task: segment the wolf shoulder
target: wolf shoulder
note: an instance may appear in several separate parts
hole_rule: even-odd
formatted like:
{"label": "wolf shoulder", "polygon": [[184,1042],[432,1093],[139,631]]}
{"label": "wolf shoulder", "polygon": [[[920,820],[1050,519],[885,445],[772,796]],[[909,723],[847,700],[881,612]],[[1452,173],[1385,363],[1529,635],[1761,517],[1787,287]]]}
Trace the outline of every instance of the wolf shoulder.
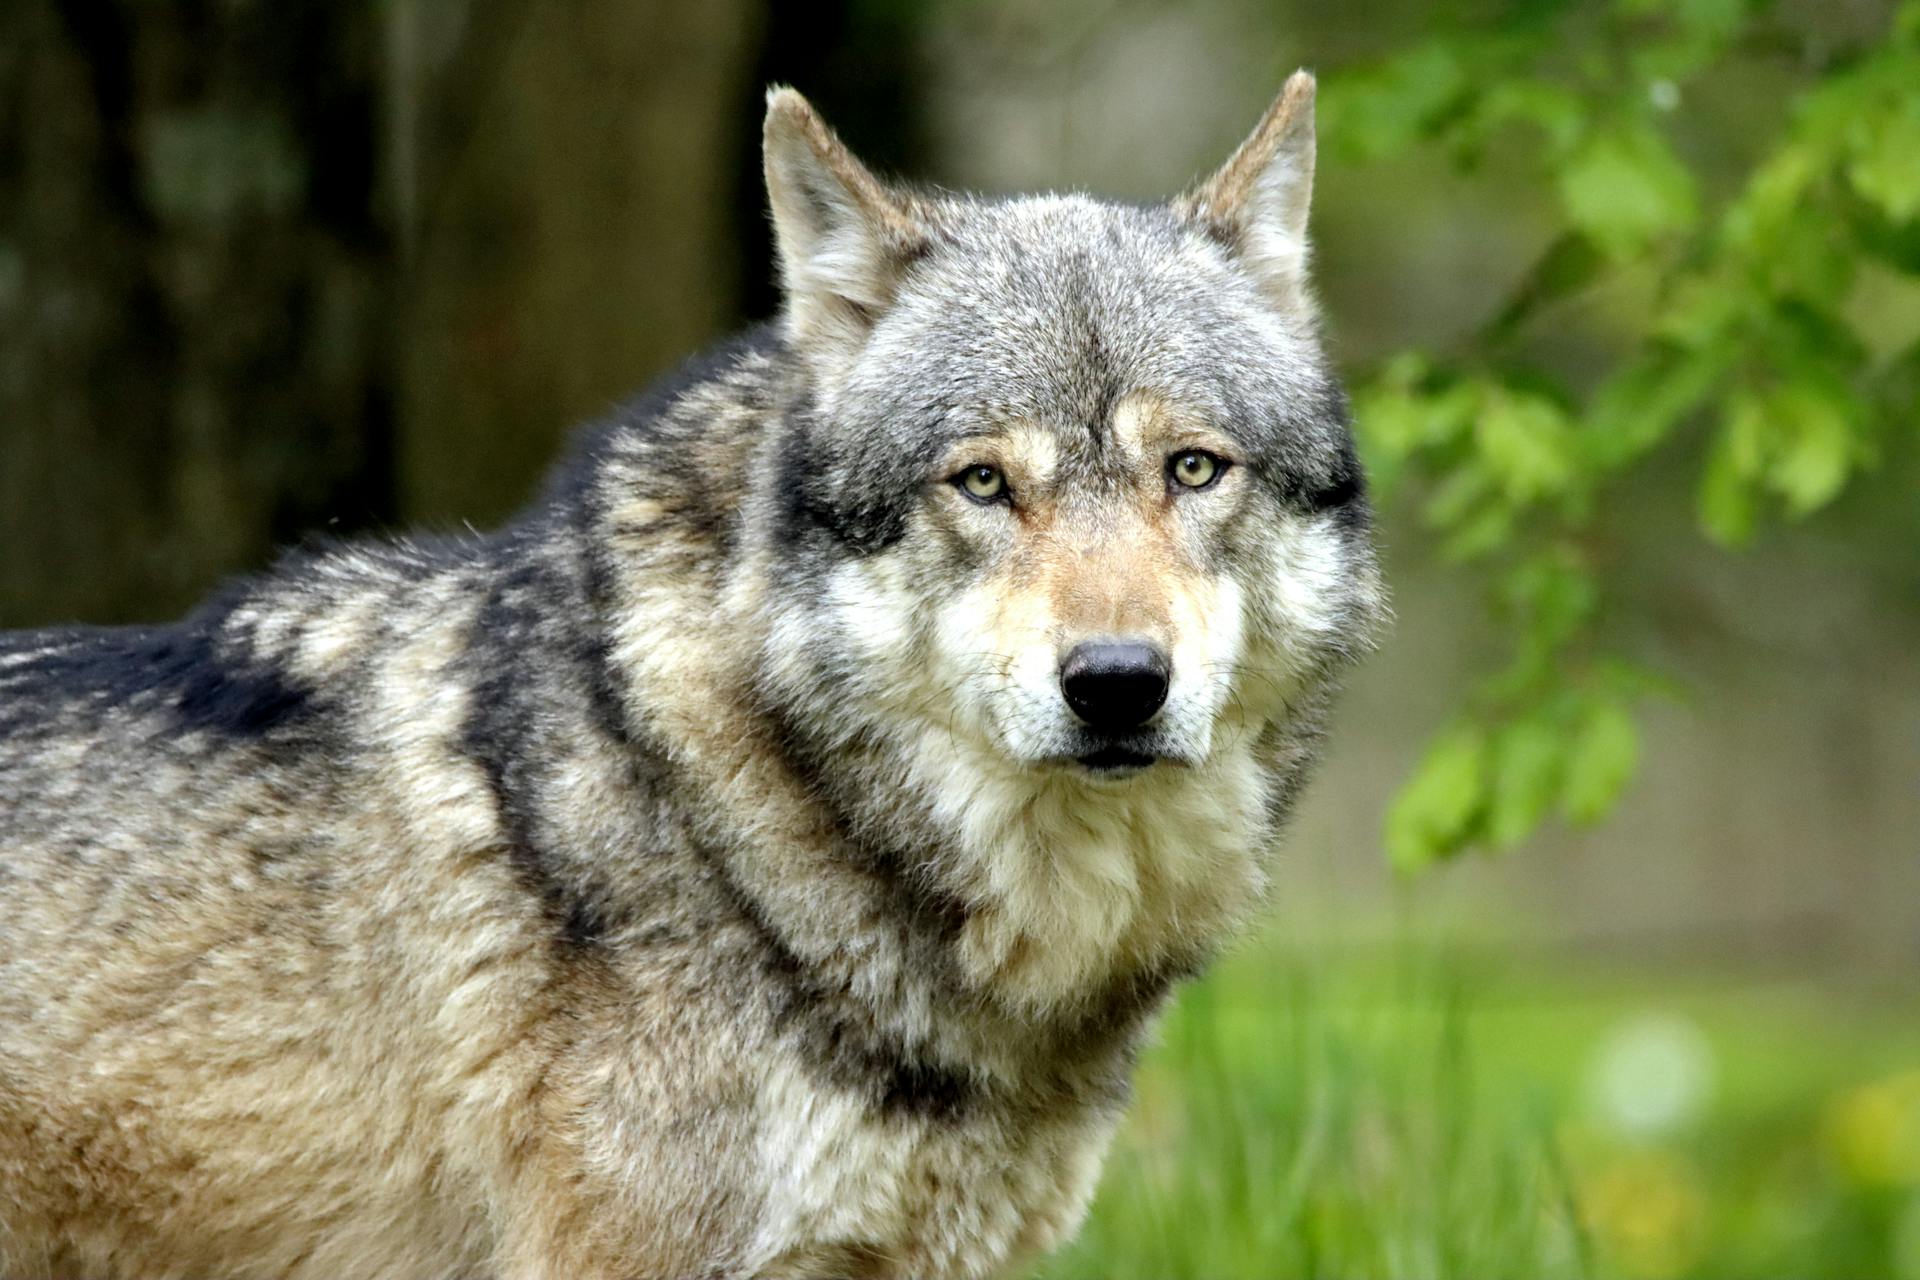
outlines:
{"label": "wolf shoulder", "polygon": [[[600,489],[739,495],[745,453],[765,422],[781,362],[778,332],[762,325],[700,354],[576,435],[571,453],[516,522],[492,535],[306,544],[263,571],[228,584],[183,618],[161,625],[0,631],[0,902],[37,870],[75,881],[85,867],[163,864],[175,878],[319,868],[334,853],[364,863],[419,845],[481,849],[512,843],[504,824],[537,756],[598,733],[613,720],[593,634]],[[724,513],[687,513],[674,532],[681,565],[717,559]],[[533,740],[527,725],[585,727]]]}

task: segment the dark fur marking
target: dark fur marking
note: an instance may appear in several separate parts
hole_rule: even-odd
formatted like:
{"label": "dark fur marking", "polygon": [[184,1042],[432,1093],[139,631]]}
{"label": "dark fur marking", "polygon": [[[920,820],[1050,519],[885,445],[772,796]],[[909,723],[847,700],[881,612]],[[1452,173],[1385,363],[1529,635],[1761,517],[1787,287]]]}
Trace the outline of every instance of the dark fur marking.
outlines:
{"label": "dark fur marking", "polygon": [[[821,420],[813,403],[803,399],[785,412],[775,464],[774,522],[777,536],[797,547],[828,551],[849,550],[858,556],[872,555],[895,545],[906,533],[910,512],[921,501],[928,467],[944,441],[944,411],[926,406],[904,406],[893,419],[909,437],[884,448],[841,425]],[[802,555],[795,560],[804,564],[819,558]]]}
{"label": "dark fur marking", "polygon": [[1091,1001],[1084,1015],[1065,1032],[1064,1038],[1095,1059],[1134,1041],[1145,1019],[1162,1004],[1175,984],[1198,975],[1203,966],[1198,960],[1175,960],[1143,971],[1117,977]]}
{"label": "dark fur marking", "polygon": [[189,672],[181,682],[175,709],[184,727],[213,731],[245,738],[258,737],[298,719],[310,711],[312,691],[291,681],[284,672],[264,662],[225,667],[216,660],[198,662],[183,653]]}
{"label": "dark fur marking", "polygon": [[923,235],[912,238],[897,248],[900,267],[904,270],[916,266],[930,257],[934,250],[934,242],[927,236]]}
{"label": "dark fur marking", "polygon": [[1241,240],[1234,226],[1225,220],[1208,213],[1204,213],[1193,219],[1193,223],[1204,237],[1229,254],[1237,256],[1241,250]]}
{"label": "dark fur marking", "polygon": [[1309,488],[1302,497],[1308,510],[1318,513],[1348,507],[1364,493],[1364,486],[1357,471],[1348,471],[1336,476],[1329,484]]}
{"label": "dark fur marking", "polygon": [[764,973],[775,981],[781,994],[771,1011],[776,1029],[791,1033],[810,1068],[835,1086],[862,1093],[879,1112],[953,1122],[964,1118],[982,1101],[968,1073],[916,1055],[895,1037],[861,1026],[835,1008],[848,998],[829,989],[794,951],[731,872],[724,853],[696,843],[695,848],[730,907],[756,938]]}
{"label": "dark fur marking", "polygon": [[612,570],[592,526],[597,514],[591,505],[583,502],[577,522],[582,561],[581,570],[590,610],[576,626],[580,637],[578,659],[586,671],[590,704],[595,721],[609,736],[631,751],[636,745],[614,667],[613,642],[606,622],[612,596]]}
{"label": "dark fur marking", "polygon": [[507,835],[506,856],[520,880],[539,900],[558,928],[561,940],[573,948],[588,948],[602,943],[609,929],[605,916],[560,874],[536,841],[532,816],[520,800],[520,788],[504,742],[500,718],[480,713],[469,724],[461,746],[481,764]]}
{"label": "dark fur marking", "polygon": [[1336,527],[1353,537],[1363,538],[1372,525],[1372,510],[1369,502],[1365,499],[1363,490],[1362,495],[1332,510],[1331,517]]}
{"label": "dark fur marking", "polygon": [[534,674],[525,670],[521,648],[539,645],[536,609],[563,617],[580,611],[563,600],[538,600],[553,588],[537,564],[527,561],[505,567],[476,618],[470,645],[479,652],[475,666],[491,674],[474,688],[469,715],[461,736],[461,749],[481,765],[507,837],[506,854],[514,873],[543,906],[564,945],[580,950],[601,944],[612,927],[602,893],[572,876],[541,843],[535,796],[541,793],[540,770],[547,752],[538,737],[542,720]]}
{"label": "dark fur marking", "polygon": [[1350,507],[1366,495],[1364,474],[1351,435],[1342,432],[1339,457],[1330,479],[1307,489],[1301,497],[1308,509],[1315,512],[1322,512]]}
{"label": "dark fur marking", "polygon": [[31,725],[123,706],[148,707],[165,717],[170,732],[205,732],[231,741],[292,740],[312,729],[320,709],[314,689],[293,677],[273,655],[246,652],[243,636],[234,634],[224,610],[213,610],[165,627],[76,628],[50,632],[30,632],[14,638],[9,649],[45,648],[47,652],[0,670],[6,696],[0,704],[0,735],[10,735]]}
{"label": "dark fur marking", "polygon": [[779,453],[775,478],[777,509],[783,539],[800,537],[815,522],[816,516],[808,497],[808,485],[812,470],[812,463],[802,432],[793,430],[788,432]]}
{"label": "dark fur marking", "polygon": [[1096,448],[1103,451],[1112,437],[1113,415],[1122,391],[1102,335],[1088,307],[1088,313],[1080,318],[1085,330],[1085,359],[1089,368],[1096,371],[1097,384],[1093,391],[1094,399],[1089,408],[1087,425]]}
{"label": "dark fur marking", "polygon": [[973,1098],[974,1088],[970,1077],[963,1072],[930,1064],[924,1060],[886,1059],[869,1059],[868,1064],[884,1081],[880,1102],[882,1110],[950,1122],[961,1119]]}
{"label": "dark fur marking", "polygon": [[1365,475],[1351,431],[1345,400],[1335,389],[1323,392],[1294,407],[1297,416],[1279,421],[1270,432],[1280,444],[1255,462],[1255,469],[1267,487],[1289,506],[1316,514],[1333,513],[1340,525],[1365,528],[1370,516]]}
{"label": "dark fur marking", "polygon": [[836,469],[815,454],[809,412],[796,411],[785,435],[777,466],[778,512],[782,535],[800,543],[824,534],[860,555],[873,554],[892,546],[904,536],[907,521],[904,503],[869,491],[838,495],[823,492],[824,479]]}
{"label": "dark fur marking", "polygon": [[[878,833],[853,831],[847,817],[860,809],[834,782],[831,774],[792,718],[777,708],[765,706],[758,713],[769,741],[787,771],[812,795],[824,800],[848,859],[885,880],[893,893],[892,907],[921,934],[944,945],[957,938],[968,920],[965,904],[907,870],[907,861],[885,847]],[[825,682],[843,679],[848,674],[823,665],[820,678]]]}

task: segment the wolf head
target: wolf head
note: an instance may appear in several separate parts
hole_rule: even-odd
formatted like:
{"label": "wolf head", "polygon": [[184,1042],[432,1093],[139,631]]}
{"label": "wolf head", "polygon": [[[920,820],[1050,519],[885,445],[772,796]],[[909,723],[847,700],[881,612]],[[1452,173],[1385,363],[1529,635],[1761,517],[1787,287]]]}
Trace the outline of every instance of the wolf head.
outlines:
{"label": "wolf head", "polygon": [[783,576],[767,657],[772,696],[798,712],[815,741],[861,750],[923,793],[967,843],[1019,842],[1053,805],[1076,830],[1115,814],[1137,876],[1145,808],[1197,830],[1216,820],[1232,828],[1225,842],[1257,843],[1307,756],[1329,675],[1363,645],[1381,606],[1362,481],[1340,392],[1321,349],[1307,281],[1307,220],[1314,159],[1311,76],[1299,73],[1227,164],[1183,198],[1145,209],[1061,194],[1000,200],[902,191],[873,177],[791,89],[769,94],[764,159],[786,298],[783,326],[808,388],[772,478]]}

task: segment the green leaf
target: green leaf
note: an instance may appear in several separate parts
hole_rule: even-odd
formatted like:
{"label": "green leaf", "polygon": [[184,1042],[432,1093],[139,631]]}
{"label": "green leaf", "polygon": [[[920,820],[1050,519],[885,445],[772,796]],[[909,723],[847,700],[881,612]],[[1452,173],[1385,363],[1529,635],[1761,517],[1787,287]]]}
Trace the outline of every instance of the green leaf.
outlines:
{"label": "green leaf", "polygon": [[1656,344],[1599,388],[1586,424],[1590,463],[1612,470],[1661,443],[1680,421],[1698,409],[1722,376],[1732,353],[1715,343],[1702,350],[1692,351]]}
{"label": "green leaf", "polygon": [[1600,591],[1590,568],[1567,548],[1532,556],[1515,567],[1500,584],[1498,599],[1503,609],[1503,620],[1521,627],[1544,647],[1553,648],[1564,644],[1592,619],[1599,605]]}
{"label": "green leaf", "polygon": [[1852,187],[1898,224],[1920,215],[1920,93],[1894,105],[1894,109],[1858,131],[1855,153],[1845,172]]}
{"label": "green leaf", "polygon": [[1502,387],[1488,396],[1475,427],[1476,447],[1487,468],[1513,503],[1522,504],[1562,492],[1572,477],[1572,444],[1569,421],[1560,407],[1544,396]]}
{"label": "green leaf", "polygon": [[1530,718],[1504,728],[1494,739],[1486,835],[1495,848],[1510,849],[1538,829],[1561,786],[1565,752],[1560,735],[1547,723]]}
{"label": "green leaf", "polygon": [[1783,227],[1791,225],[1807,201],[1808,191],[1825,168],[1822,150],[1807,141],[1785,143],[1762,163],[1725,218],[1725,235],[1730,246],[1750,254],[1766,252]]}
{"label": "green leaf", "polygon": [[[1400,357],[1387,369],[1357,389],[1354,399],[1354,427],[1357,445],[1367,466],[1376,499],[1384,505],[1393,502],[1402,474],[1417,464],[1421,455],[1446,448],[1464,432],[1479,400],[1477,387],[1454,381],[1432,391],[1416,382],[1407,357]],[[1424,372],[1424,362],[1414,361]]]}
{"label": "green leaf", "polygon": [[1846,385],[1817,366],[1809,366],[1792,378],[1761,391],[1744,391],[1733,397],[1703,474],[1700,501],[1701,518],[1710,536],[1725,546],[1741,546],[1751,539],[1758,521],[1757,489],[1764,487],[1783,497],[1788,514],[1801,518],[1834,500],[1866,452],[1856,426],[1866,411]]}
{"label": "green leaf", "polygon": [[1428,135],[1456,107],[1471,85],[1457,50],[1447,43],[1434,40],[1385,61],[1370,71],[1330,81],[1321,110],[1321,129],[1330,147],[1358,159],[1377,159],[1399,152]]}
{"label": "green leaf", "polygon": [[1835,234],[1835,223],[1822,218],[1798,217],[1783,228],[1756,257],[1757,275],[1769,292],[1777,297],[1816,300],[1828,309],[1841,304],[1850,288],[1859,256],[1855,245]]}
{"label": "green leaf", "polygon": [[1570,161],[1558,179],[1562,201],[1570,221],[1614,257],[1632,256],[1658,237],[1689,228],[1698,216],[1693,179],[1658,133],[1643,125],[1597,131]]}
{"label": "green leaf", "polygon": [[1742,391],[1730,400],[1724,427],[1724,434],[1730,461],[1736,472],[1743,480],[1754,481],[1761,477],[1774,445],[1774,427],[1766,399],[1754,391]]}
{"label": "green leaf", "polygon": [[1649,39],[1645,34],[1631,42],[1625,50],[1634,80],[1641,83],[1663,79],[1676,80],[1692,76],[1724,52],[1729,41],[1738,35],[1755,5],[1754,0],[1619,0],[1619,10],[1626,17],[1664,17],[1670,35],[1664,39]]}
{"label": "green leaf", "polygon": [[1848,397],[1843,382],[1866,361],[1867,351],[1846,321],[1833,308],[1814,305],[1800,296],[1783,298],[1763,317],[1761,339],[1766,345],[1765,358],[1771,372],[1782,385],[1805,384],[1844,402]]}
{"label": "green leaf", "polygon": [[1749,396],[1736,397],[1705,464],[1698,497],[1698,512],[1706,534],[1724,548],[1739,548],[1751,542],[1758,525],[1758,502],[1753,479],[1760,463],[1756,453],[1764,423],[1756,398]]}
{"label": "green leaf", "polygon": [[1446,529],[1464,522],[1469,516],[1484,510],[1495,489],[1493,477],[1481,466],[1470,461],[1445,471],[1423,508],[1422,517],[1429,526]]}
{"label": "green leaf", "polygon": [[1460,433],[1474,412],[1478,393],[1466,384],[1452,383],[1433,391],[1409,376],[1403,359],[1398,361],[1356,392],[1354,406],[1356,429],[1363,443],[1377,455],[1399,459],[1447,443]]}
{"label": "green leaf", "polygon": [[1739,326],[1752,309],[1762,304],[1745,280],[1728,278],[1733,274],[1725,270],[1685,276],[1672,286],[1668,303],[1653,323],[1653,331],[1656,337],[1683,347],[1698,349],[1725,345],[1733,340]]}
{"label": "green leaf", "polygon": [[1353,406],[1354,426],[1358,442],[1371,468],[1404,460],[1419,447],[1423,436],[1424,407],[1419,396],[1395,387],[1365,386],[1356,391]]}
{"label": "green leaf", "polygon": [[1829,503],[1843,489],[1856,457],[1853,421],[1855,408],[1838,394],[1809,383],[1797,382],[1781,388],[1768,402],[1767,411],[1782,445],[1768,470],[1769,485],[1784,497],[1789,513],[1799,518]]}
{"label": "green leaf", "polygon": [[1477,103],[1469,129],[1475,139],[1483,139],[1505,124],[1517,122],[1533,125],[1544,131],[1551,152],[1564,153],[1576,142],[1587,117],[1587,106],[1578,94],[1548,81],[1535,79],[1506,79],[1492,84]]}
{"label": "green leaf", "polygon": [[[1538,20],[1518,35],[1505,19],[1412,49],[1330,97],[1356,148],[1379,154],[1424,142],[1429,158],[1496,156],[1545,166],[1557,204],[1528,275],[1485,312],[1493,319],[1451,347],[1445,362],[1397,363],[1356,397],[1363,451],[1386,463],[1444,555],[1477,562],[1461,585],[1488,585],[1502,656],[1474,689],[1482,720],[1441,734],[1386,817],[1387,846],[1396,865],[1411,871],[1475,843],[1512,847],[1557,809],[1574,822],[1596,822],[1612,809],[1637,768],[1641,743],[1633,709],[1662,683],[1597,651],[1602,590],[1635,570],[1626,547],[1596,523],[1633,471],[1703,452],[1695,499],[1704,537],[1727,547],[1750,543],[1767,515],[1802,516],[1832,504],[1863,467],[1904,457],[1920,379],[1920,354],[1888,360],[1911,340],[1903,288],[1882,267],[1920,272],[1920,0],[1890,2],[1891,31],[1807,51],[1798,25],[1755,19],[1773,0],[1605,0],[1597,7],[1547,0],[1519,6]],[[1750,103],[1754,127],[1781,132],[1711,152],[1715,128],[1681,106],[1694,76],[1722,88],[1764,61],[1781,100]],[[1559,386],[1592,388],[1572,410]]]}
{"label": "green leaf", "polygon": [[1444,733],[1431,744],[1411,779],[1404,785],[1388,811],[1384,836],[1390,858],[1401,871],[1416,871],[1465,847],[1486,801],[1489,747],[1483,730],[1464,724]]}
{"label": "green leaf", "polygon": [[1565,779],[1561,799],[1563,813],[1573,823],[1590,824],[1605,816],[1613,807],[1637,768],[1639,751],[1638,734],[1634,721],[1623,704],[1609,700],[1592,703],[1576,733],[1565,758]]}
{"label": "green leaf", "polygon": [[1679,703],[1684,699],[1684,686],[1675,676],[1612,654],[1595,657],[1591,669],[1591,681],[1593,688],[1621,701],[1650,698]]}
{"label": "green leaf", "polygon": [[1515,524],[1514,510],[1504,505],[1489,503],[1475,510],[1452,530],[1441,545],[1440,552],[1444,559],[1457,563],[1478,559],[1495,551],[1510,540]]}

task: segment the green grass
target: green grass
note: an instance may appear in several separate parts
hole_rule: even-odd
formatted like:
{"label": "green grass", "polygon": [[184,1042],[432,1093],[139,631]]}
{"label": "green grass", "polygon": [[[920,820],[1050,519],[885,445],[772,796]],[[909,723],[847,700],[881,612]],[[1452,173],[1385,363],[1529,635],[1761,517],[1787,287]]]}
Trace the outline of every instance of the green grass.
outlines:
{"label": "green grass", "polygon": [[1920,995],[1842,995],[1810,985],[1735,981],[1718,976],[1544,969],[1538,960],[1410,946],[1371,950],[1273,942],[1243,953],[1181,998],[1140,1070],[1136,1099],[1081,1238],[1038,1271],[1043,1280],[1362,1276],[1368,1280],[1763,1277],[1920,1278]]}

